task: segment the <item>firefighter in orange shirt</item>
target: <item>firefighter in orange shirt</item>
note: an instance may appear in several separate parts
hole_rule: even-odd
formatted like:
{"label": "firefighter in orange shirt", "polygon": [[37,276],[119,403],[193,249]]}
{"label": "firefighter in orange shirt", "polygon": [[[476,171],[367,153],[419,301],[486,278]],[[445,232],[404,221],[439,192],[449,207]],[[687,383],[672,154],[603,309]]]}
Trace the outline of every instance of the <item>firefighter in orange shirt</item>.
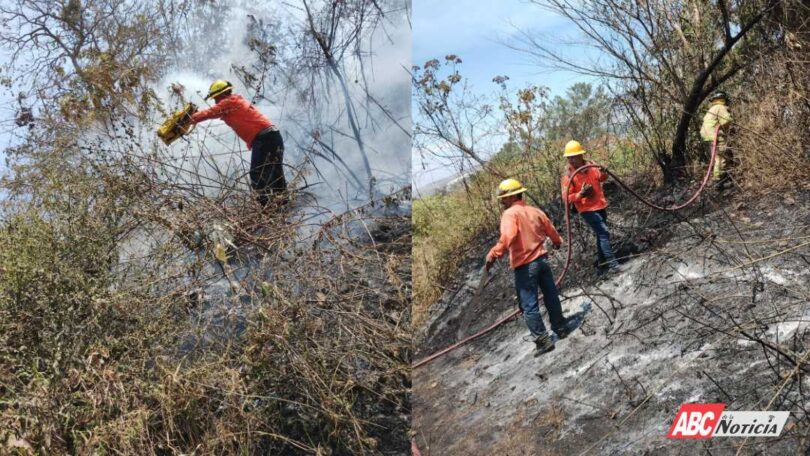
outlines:
{"label": "firefighter in orange shirt", "polygon": [[570,190],[567,203],[573,204],[578,212],[595,233],[597,241],[598,269],[601,272],[605,266],[611,271],[617,271],[618,263],[610,243],[610,235],[607,225],[607,201],[604,195],[601,183],[608,179],[608,174],[598,168],[590,168],[576,175],[571,183],[571,177],[578,168],[593,163],[585,160],[583,156],[586,152],[579,142],[571,140],[566,144],[564,155],[568,162],[567,174],[561,177],[562,194],[564,198],[569,184]]}
{"label": "firefighter in orange shirt", "polygon": [[563,315],[558,292],[551,269],[547,261],[547,251],[544,244],[547,236],[551,239],[555,249],[559,249],[562,239],[544,212],[537,208],[526,205],[522,198],[523,194],[526,190],[518,180],[506,179],[499,186],[498,198],[504,209],[500,225],[500,237],[497,243],[489,252],[486,258],[486,269],[489,270],[498,258],[509,252],[510,267],[514,270],[516,292],[525,321],[531,333],[535,338],[536,356],[554,350],[554,342],[545,327],[539,311],[537,289],[541,288],[544,303],[553,330],[561,340],[571,332],[567,319]]}
{"label": "firefighter in orange shirt", "polygon": [[258,201],[264,206],[269,202],[270,196],[283,193],[286,189],[286,183],[283,167],[283,157],[284,147],[282,137],[278,129],[253,105],[240,95],[232,93],[233,87],[231,83],[223,80],[217,80],[211,84],[206,100],[213,97],[216,104],[208,109],[195,112],[191,117],[191,122],[195,124],[207,120],[217,118],[223,120],[246,144],[251,153],[250,179],[252,187],[257,194]]}

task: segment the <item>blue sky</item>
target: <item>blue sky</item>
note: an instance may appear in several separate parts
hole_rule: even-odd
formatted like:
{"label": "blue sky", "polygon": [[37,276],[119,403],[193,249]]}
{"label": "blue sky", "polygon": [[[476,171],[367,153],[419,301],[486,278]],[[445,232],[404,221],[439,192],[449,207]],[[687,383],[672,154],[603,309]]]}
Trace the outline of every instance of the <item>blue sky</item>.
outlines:
{"label": "blue sky", "polygon": [[[519,0],[465,0],[440,2],[423,0],[413,0],[413,63],[419,65],[432,58],[442,58],[448,54],[458,54],[463,61],[461,72],[470,82],[475,91],[490,92],[497,87],[491,81],[494,76],[505,75],[510,77],[509,88],[520,88],[532,83],[550,88],[551,96],[560,95],[573,83],[588,80],[583,76],[565,71],[552,72],[539,66],[526,55],[510,48],[507,44],[515,42],[521,31],[530,31],[555,39],[572,35],[572,26],[564,19],[531,3]],[[414,174],[413,181],[417,187],[452,174],[452,169],[439,163],[427,163],[428,171],[422,171],[421,158],[415,153],[412,158]]]}
{"label": "blue sky", "polygon": [[[5,149],[15,144],[11,133],[13,128],[15,128],[14,121],[17,105],[13,92],[3,85],[0,89],[0,176],[5,172]],[[0,69],[8,64],[9,59],[6,51],[0,48]]]}

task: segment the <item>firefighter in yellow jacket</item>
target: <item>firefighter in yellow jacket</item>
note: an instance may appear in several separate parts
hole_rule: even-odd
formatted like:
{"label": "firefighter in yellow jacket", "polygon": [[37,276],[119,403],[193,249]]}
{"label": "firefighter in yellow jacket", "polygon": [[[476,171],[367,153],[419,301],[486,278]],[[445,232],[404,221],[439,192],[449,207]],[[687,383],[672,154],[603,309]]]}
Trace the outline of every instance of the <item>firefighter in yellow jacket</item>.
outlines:
{"label": "firefighter in yellow jacket", "polygon": [[713,172],[713,179],[718,190],[721,190],[730,185],[728,173],[728,169],[733,163],[733,157],[732,152],[729,148],[727,142],[728,131],[732,124],[732,117],[728,109],[729,99],[725,92],[720,91],[712,95],[709,99],[711,106],[704,116],[702,126],[700,132],[703,140],[711,153],[711,148],[714,141],[715,131],[718,124],[721,127],[717,133],[717,152]]}

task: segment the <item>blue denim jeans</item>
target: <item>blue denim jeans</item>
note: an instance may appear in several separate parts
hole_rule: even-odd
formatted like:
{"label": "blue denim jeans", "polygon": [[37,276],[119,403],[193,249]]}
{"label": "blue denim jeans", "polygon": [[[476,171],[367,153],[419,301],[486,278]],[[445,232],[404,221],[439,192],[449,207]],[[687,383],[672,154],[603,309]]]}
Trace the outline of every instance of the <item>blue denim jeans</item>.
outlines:
{"label": "blue denim jeans", "polygon": [[538,287],[542,290],[544,303],[553,330],[557,331],[566,327],[566,321],[562,312],[558,292],[551,269],[546,260],[546,256],[541,256],[533,261],[514,269],[515,284],[516,290],[525,321],[531,333],[535,338],[546,334],[546,329],[539,311],[538,300]]}
{"label": "blue denim jeans", "polygon": [[612,250],[610,243],[610,234],[607,225],[607,218],[606,209],[589,212],[582,212],[581,215],[585,222],[589,225],[596,235],[597,241],[597,252],[600,265],[605,263],[611,268],[617,267],[618,263]]}

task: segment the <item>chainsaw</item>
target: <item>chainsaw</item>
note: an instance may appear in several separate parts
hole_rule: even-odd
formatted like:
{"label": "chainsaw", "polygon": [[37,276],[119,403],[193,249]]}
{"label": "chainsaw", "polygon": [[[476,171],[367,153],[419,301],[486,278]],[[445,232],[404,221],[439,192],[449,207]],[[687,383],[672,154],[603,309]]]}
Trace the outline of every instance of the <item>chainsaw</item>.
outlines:
{"label": "chainsaw", "polygon": [[177,139],[190,133],[193,129],[194,125],[191,121],[191,115],[197,111],[197,107],[192,103],[187,103],[184,108],[174,113],[168,118],[163,123],[157,130],[157,134],[163,141],[168,146]]}

